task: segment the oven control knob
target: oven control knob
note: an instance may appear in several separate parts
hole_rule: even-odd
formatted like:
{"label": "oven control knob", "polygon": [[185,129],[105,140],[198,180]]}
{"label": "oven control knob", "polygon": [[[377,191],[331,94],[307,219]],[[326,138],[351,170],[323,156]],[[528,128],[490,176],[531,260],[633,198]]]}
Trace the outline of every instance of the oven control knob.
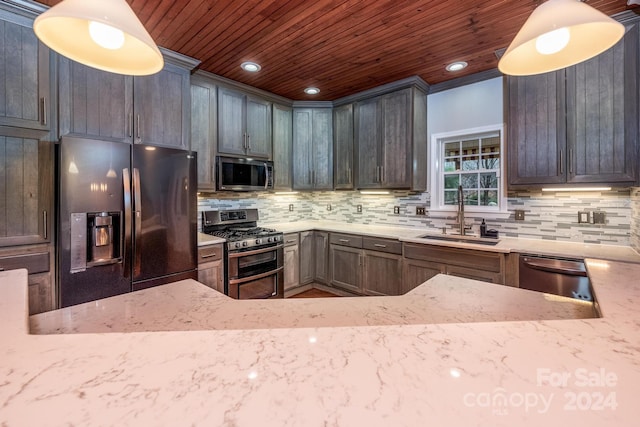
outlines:
{"label": "oven control knob", "polygon": [[255,239],[257,240],[255,241],[257,245],[258,243],[258,245],[262,243],[262,240],[260,239]]}
{"label": "oven control knob", "polygon": [[280,240],[280,236],[274,236],[274,238],[273,238],[275,242],[279,241]]}
{"label": "oven control knob", "polygon": [[248,243],[247,241],[243,241],[242,244],[243,247],[245,247],[249,244]]}
{"label": "oven control knob", "polygon": [[267,240],[268,243],[269,241],[269,243],[275,240],[272,239],[274,238],[269,237]]}

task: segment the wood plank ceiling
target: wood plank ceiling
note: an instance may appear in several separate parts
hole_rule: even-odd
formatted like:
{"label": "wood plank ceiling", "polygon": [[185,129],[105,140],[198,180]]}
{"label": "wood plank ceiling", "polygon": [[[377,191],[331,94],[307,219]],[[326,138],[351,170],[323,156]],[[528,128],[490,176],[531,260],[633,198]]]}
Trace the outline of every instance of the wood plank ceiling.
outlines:
{"label": "wood plank ceiling", "polygon": [[[495,51],[507,46],[540,0],[457,0],[346,0],[342,1],[320,0],[127,0],[158,45],[201,60],[201,69],[295,100],[332,100],[417,74],[431,85],[459,77],[497,68]],[[627,6],[625,0],[589,0],[588,4],[609,15],[636,8]],[[465,70],[455,73],[446,72],[445,65],[462,59],[470,64]],[[263,67],[259,73],[252,74],[242,70],[239,65],[245,61],[255,61]],[[303,93],[303,88],[313,85],[321,89],[320,95],[310,96]],[[51,7],[60,0],[40,0]]]}

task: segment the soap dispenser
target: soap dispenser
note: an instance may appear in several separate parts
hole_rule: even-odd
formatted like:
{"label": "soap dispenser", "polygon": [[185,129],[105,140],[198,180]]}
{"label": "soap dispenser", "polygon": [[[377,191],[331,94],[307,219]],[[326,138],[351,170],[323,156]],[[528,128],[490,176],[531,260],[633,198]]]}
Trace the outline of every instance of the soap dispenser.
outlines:
{"label": "soap dispenser", "polygon": [[481,237],[485,237],[486,235],[486,225],[484,217],[480,226],[480,235]]}

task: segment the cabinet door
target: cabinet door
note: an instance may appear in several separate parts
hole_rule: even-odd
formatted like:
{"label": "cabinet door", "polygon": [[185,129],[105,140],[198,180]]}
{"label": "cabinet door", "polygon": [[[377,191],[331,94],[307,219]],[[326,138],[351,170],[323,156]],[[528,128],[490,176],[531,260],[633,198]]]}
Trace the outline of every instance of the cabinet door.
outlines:
{"label": "cabinet door", "polygon": [[313,174],[313,169],[312,110],[310,109],[294,109],[293,116],[293,188],[300,190],[309,190],[313,188],[312,176]]}
{"label": "cabinet door", "polygon": [[245,121],[246,115],[246,108],[245,95],[239,92],[224,88],[219,88],[218,93],[218,153],[245,156],[246,140],[246,125]]}
{"label": "cabinet door", "polygon": [[132,143],[133,121],[133,77],[101,71],[78,63],[61,56],[58,58],[59,76],[59,122],[60,136],[69,134],[98,139],[104,139],[128,143]]}
{"label": "cabinet door", "polygon": [[284,247],[284,291],[297,287],[300,283],[300,270],[299,249],[299,245],[292,245]]}
{"label": "cabinet door", "polygon": [[334,189],[353,189],[353,150],[354,142],[353,137],[354,133],[353,112],[353,105],[350,104],[338,107],[333,110],[334,140]]}
{"label": "cabinet door", "polygon": [[313,282],[315,277],[315,264],[316,266],[315,248],[314,231],[306,231],[300,233],[299,255],[300,263],[300,284],[305,284]]}
{"label": "cabinet door", "polygon": [[415,288],[436,275],[445,272],[443,264],[433,262],[403,258],[403,270],[400,290],[400,294],[404,294]]}
{"label": "cabinet door", "polygon": [[362,288],[361,282],[362,276],[362,250],[360,249],[337,245],[331,245],[330,250],[331,280],[331,285],[356,293],[362,293]]}
{"label": "cabinet door", "polygon": [[16,22],[0,19],[0,125],[4,125],[42,130],[50,130],[51,113],[52,109],[50,93],[49,50],[46,46],[39,42],[32,29],[31,21],[16,16]]}
{"label": "cabinet door", "polygon": [[590,60],[571,67],[567,68],[567,88],[568,182],[577,183],[634,183],[637,164],[636,146],[638,137],[638,30],[640,26],[637,24],[630,28],[621,41],[610,49]]}
{"label": "cabinet door", "polygon": [[217,121],[216,110],[217,106],[216,97],[216,89],[215,84],[194,79],[191,85],[191,150],[197,151],[197,163],[198,189],[205,190],[215,190],[215,152],[217,133]]}
{"label": "cabinet door", "polygon": [[329,233],[314,231],[315,273],[314,278],[316,282],[327,284],[329,283]]}
{"label": "cabinet door", "polygon": [[317,190],[333,190],[333,138],[332,115],[332,110],[327,108],[313,109],[312,115],[313,119],[312,124],[313,167],[313,187]]}
{"label": "cabinet door", "polygon": [[378,188],[381,186],[378,160],[379,156],[380,139],[380,110],[378,106],[378,98],[374,98],[356,104],[355,124],[355,134],[357,150],[357,188]]}
{"label": "cabinet door", "polygon": [[220,293],[224,293],[223,264],[222,260],[209,263],[203,264],[198,265],[198,281],[213,289],[219,291]]}
{"label": "cabinet door", "polygon": [[381,168],[380,174],[383,187],[388,188],[412,188],[412,177],[411,173],[412,161],[411,97],[411,89],[405,89],[381,97],[381,104],[383,123]]}
{"label": "cabinet door", "polygon": [[508,77],[508,125],[509,133],[507,154],[508,158],[508,185],[520,185],[564,183],[566,179],[566,155],[565,88],[564,70],[555,72],[523,77]]}
{"label": "cabinet door", "polygon": [[135,143],[138,143],[184,149],[189,149],[190,122],[189,118],[191,106],[190,101],[190,71],[166,63],[164,70],[151,76],[134,77],[134,87]]}
{"label": "cabinet door", "polygon": [[3,130],[0,134],[0,246],[15,245],[48,242],[51,238],[51,228],[53,217],[53,143],[38,140],[41,132],[24,129],[14,128]]}
{"label": "cabinet door", "polygon": [[293,185],[292,174],[292,148],[293,138],[292,111],[290,108],[276,104],[273,104],[273,149],[274,171],[274,190],[291,190]]}
{"label": "cabinet door", "polygon": [[48,273],[34,274],[30,274],[28,277],[28,292],[29,314],[32,315],[53,310],[55,305],[54,300],[54,288],[51,273],[47,272]]}
{"label": "cabinet door", "polygon": [[376,295],[400,295],[400,291],[402,280],[402,256],[374,251],[365,250],[364,254],[362,287],[365,294]]}
{"label": "cabinet door", "polygon": [[249,96],[246,99],[246,116],[247,147],[246,152],[248,156],[272,159],[271,112],[271,104],[267,101]]}

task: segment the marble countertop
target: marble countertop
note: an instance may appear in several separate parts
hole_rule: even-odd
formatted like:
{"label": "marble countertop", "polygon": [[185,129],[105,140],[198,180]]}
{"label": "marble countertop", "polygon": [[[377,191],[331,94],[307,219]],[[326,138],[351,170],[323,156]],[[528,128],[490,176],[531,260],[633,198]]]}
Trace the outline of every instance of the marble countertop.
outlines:
{"label": "marble countertop", "polygon": [[425,240],[421,236],[432,234],[436,235],[440,234],[439,230],[410,227],[388,226],[322,221],[302,221],[300,222],[278,223],[270,223],[265,225],[286,233],[313,230],[359,234],[377,237],[397,239],[407,242],[454,247],[504,253],[510,252],[583,258],[596,258],[617,261],[640,263],[640,255],[632,248],[627,246],[562,242],[548,240],[501,237],[499,243],[493,246],[456,242]]}
{"label": "marble countertop", "polygon": [[211,245],[216,244],[220,244],[226,242],[226,240],[225,239],[209,235],[206,234],[201,232],[198,232],[198,247]]}
{"label": "marble countertop", "polygon": [[26,270],[0,271],[0,425],[103,425],[142,426],[155,425],[312,426],[421,426],[429,424],[441,426],[567,426],[636,426],[639,419],[637,396],[640,389],[640,281],[628,279],[640,276],[640,264],[587,259],[587,266],[604,318],[568,320],[538,320],[491,322],[179,331],[88,333],[53,335],[29,335]]}
{"label": "marble countertop", "polygon": [[197,330],[255,329],[395,325],[411,324],[460,323],[498,321],[543,320],[593,318],[595,313],[592,303],[542,293],[445,275],[439,275],[405,295],[390,297],[307,298],[280,300],[238,300],[232,299],[193,280],[186,280],[40,314],[29,317],[32,334]]}

